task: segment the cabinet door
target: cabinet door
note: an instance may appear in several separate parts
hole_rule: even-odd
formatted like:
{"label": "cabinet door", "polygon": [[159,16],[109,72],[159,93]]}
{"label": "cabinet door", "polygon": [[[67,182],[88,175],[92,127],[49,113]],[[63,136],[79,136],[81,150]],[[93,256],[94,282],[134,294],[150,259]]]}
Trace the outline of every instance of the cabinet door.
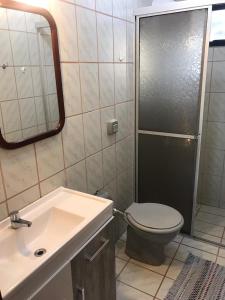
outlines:
{"label": "cabinet door", "polygon": [[88,246],[84,250],[84,271],[85,277],[84,281],[85,293],[85,300],[116,300],[115,271],[115,253],[113,239],[113,232],[111,224],[103,230],[94,240],[90,242]]}
{"label": "cabinet door", "polygon": [[84,271],[84,251],[81,251],[71,262],[72,281],[73,289],[74,300],[86,300],[85,290],[84,281],[85,276]]}
{"label": "cabinet door", "polygon": [[71,269],[70,264],[69,264],[63,268],[43,289],[34,297],[33,296],[32,300],[48,300],[52,299],[57,300],[73,300],[73,290],[72,286]]}
{"label": "cabinet door", "polygon": [[115,254],[112,222],[90,242],[79,255],[75,257],[71,263],[72,271],[73,290],[74,294],[74,300],[116,300],[116,292],[115,269]]}

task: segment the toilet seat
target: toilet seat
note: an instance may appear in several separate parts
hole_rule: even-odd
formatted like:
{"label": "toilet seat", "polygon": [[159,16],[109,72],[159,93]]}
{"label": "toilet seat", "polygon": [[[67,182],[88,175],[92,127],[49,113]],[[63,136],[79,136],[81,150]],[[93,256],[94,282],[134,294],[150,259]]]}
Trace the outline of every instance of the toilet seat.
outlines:
{"label": "toilet seat", "polygon": [[166,205],[155,203],[133,203],[125,212],[127,221],[131,226],[139,229],[146,232],[156,233],[160,234],[171,233],[180,229],[183,225],[184,221],[182,215],[175,209]]}

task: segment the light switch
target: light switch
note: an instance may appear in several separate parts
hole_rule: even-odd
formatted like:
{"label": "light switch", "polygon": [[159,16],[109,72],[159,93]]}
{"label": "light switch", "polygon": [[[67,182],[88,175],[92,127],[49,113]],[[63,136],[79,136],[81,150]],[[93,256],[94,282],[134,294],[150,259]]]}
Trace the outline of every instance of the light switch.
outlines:
{"label": "light switch", "polygon": [[107,134],[110,135],[114,134],[118,132],[118,120],[114,119],[113,119],[107,122]]}

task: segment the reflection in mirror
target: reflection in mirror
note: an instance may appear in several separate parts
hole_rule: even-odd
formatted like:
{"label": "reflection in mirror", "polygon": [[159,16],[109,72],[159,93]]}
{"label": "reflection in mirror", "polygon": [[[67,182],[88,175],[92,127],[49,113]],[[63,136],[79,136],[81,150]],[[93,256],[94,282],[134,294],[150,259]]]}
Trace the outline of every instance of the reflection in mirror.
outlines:
{"label": "reflection in mirror", "polygon": [[7,142],[19,142],[40,134],[56,129],[59,123],[59,113],[53,56],[51,30],[48,21],[41,15],[10,9],[0,8],[0,106],[0,125],[2,134]]}

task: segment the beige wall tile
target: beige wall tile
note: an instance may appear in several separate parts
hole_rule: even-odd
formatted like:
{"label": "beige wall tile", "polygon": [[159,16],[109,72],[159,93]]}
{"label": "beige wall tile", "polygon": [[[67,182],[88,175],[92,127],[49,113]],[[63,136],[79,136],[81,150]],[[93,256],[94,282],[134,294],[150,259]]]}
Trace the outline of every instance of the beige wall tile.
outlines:
{"label": "beige wall tile", "polygon": [[87,9],[79,7],[76,8],[77,22],[78,37],[79,49],[79,57],[80,61],[92,62],[96,62],[97,60],[97,41],[96,20],[96,13]]}
{"label": "beige wall tile", "polygon": [[83,192],[87,192],[87,181],[86,168],[85,161],[82,161],[66,169],[67,183],[68,188],[74,189]]}
{"label": "beige wall tile", "polygon": [[66,181],[65,172],[64,170],[60,172],[49,178],[45,180],[40,183],[41,192],[41,196],[43,196],[57,188],[61,186],[65,187],[66,185]]}
{"label": "beige wall tile", "polygon": [[13,211],[14,210],[19,210],[28,205],[36,200],[40,198],[40,193],[38,185],[35,186],[27,190],[12,198],[8,200],[8,204],[9,212]]}
{"label": "beige wall tile", "polygon": [[62,71],[63,87],[64,98],[65,110],[66,116],[70,116],[74,115],[79,114],[82,112],[81,98],[80,83],[79,68],[79,64],[61,64]]}
{"label": "beige wall tile", "polygon": [[35,158],[35,154],[33,145],[30,145],[19,149],[8,151],[10,150],[1,150],[1,161],[2,169],[5,185],[7,197],[11,197],[30,187],[34,185],[38,182],[37,171]]}
{"label": "beige wall tile", "polygon": [[48,139],[46,139],[37,143],[36,144],[36,148],[37,160],[39,176],[40,180],[43,180],[51,176],[60,171],[64,168],[63,155],[62,142],[61,138],[61,134],[60,134]]}
{"label": "beige wall tile", "polygon": [[[0,158],[4,180],[2,185],[0,177],[0,219],[7,216],[7,207],[4,201],[8,201],[9,209],[20,208],[35,200],[40,194],[37,186],[39,182],[42,196],[62,184],[84,192],[94,193],[98,188],[103,188],[111,194],[117,205],[127,207],[131,200],[133,170],[131,166],[133,151],[126,153],[125,148],[133,149],[133,119],[134,113],[131,102],[126,102],[133,99],[132,88],[133,83],[132,76],[133,65],[125,62],[131,61],[132,51],[132,41],[131,34],[135,24],[127,23],[125,19],[131,18],[131,11],[134,4],[129,1],[129,7],[125,5],[126,0],[120,1],[105,0],[97,1],[90,0],[84,1],[76,0],[62,1],[54,0],[49,2],[50,11],[55,19],[58,31],[66,117],[63,133],[39,142],[34,145],[11,151],[1,149]],[[18,131],[7,133],[7,139],[26,137],[45,129],[41,93],[40,68],[34,66],[21,76],[21,69],[17,69],[16,79],[12,68],[7,68],[5,72],[0,71],[0,101],[17,99],[17,87],[20,97],[31,97],[32,104],[27,102],[28,106],[21,104],[22,114],[27,116],[30,109],[25,109],[35,104],[37,119],[36,126],[28,117],[23,123],[23,132]],[[41,21],[40,17],[32,14],[26,15],[26,23],[23,22],[23,14],[16,14],[15,18],[10,20],[10,27],[26,25],[29,34],[25,35],[17,32],[11,36],[13,47],[13,54],[8,51],[0,54],[0,60],[7,57],[8,62],[14,58],[16,62],[25,65],[31,60],[32,64],[37,63],[39,58],[33,47],[36,42],[35,37],[35,22]],[[47,71],[45,80],[46,88],[51,92],[55,92],[55,85],[50,84],[54,74],[51,65],[52,58],[51,53],[44,51],[44,58],[49,67]],[[115,98],[117,105],[117,114],[120,129],[117,140],[115,135],[107,136],[106,122],[115,117]],[[8,24],[5,10],[0,9],[0,29],[8,29]],[[19,37],[26,47],[19,51],[16,43]],[[50,114],[52,120],[57,117],[57,110]],[[114,15],[125,20],[112,17],[112,9],[114,1]],[[56,99],[54,94],[49,100],[52,104]],[[115,168],[120,166],[116,175]],[[25,99],[22,104],[27,104]],[[118,63],[114,65],[113,60]],[[95,11],[95,1],[97,13]],[[10,80],[10,89],[8,84]]]}
{"label": "beige wall tile", "polygon": [[110,15],[112,15],[112,0],[96,0],[96,10],[101,12],[106,13]]}
{"label": "beige wall tile", "polygon": [[87,156],[88,156],[97,152],[101,149],[102,145],[101,136],[101,128],[100,117],[100,113],[98,110],[85,114],[84,115],[84,127],[85,147],[85,151]]}
{"label": "beige wall tile", "polygon": [[0,203],[3,202],[6,198],[4,189],[3,184],[1,173],[0,174]]}
{"label": "beige wall tile", "polygon": [[83,107],[83,111],[85,112],[92,111],[99,108],[99,81],[98,68],[98,64],[87,64],[85,63],[80,65],[81,88]]}
{"label": "beige wall tile", "polygon": [[98,43],[98,58],[100,62],[113,62],[113,28],[112,17],[106,16],[101,14],[97,14],[97,23]]}
{"label": "beige wall tile", "polygon": [[99,152],[92,156],[88,157],[86,161],[87,173],[87,179],[88,189],[88,193],[94,194],[95,192],[103,187],[103,175],[102,156],[102,152]]}
{"label": "beige wall tile", "polygon": [[8,214],[7,210],[6,203],[2,203],[1,205],[0,203],[0,221],[6,218]]}
{"label": "beige wall tile", "polygon": [[99,65],[99,74],[100,94],[100,103],[101,107],[108,107],[106,106],[114,105],[115,101],[114,100],[114,68],[113,64],[109,64],[104,63],[100,64]]}
{"label": "beige wall tile", "polygon": [[77,116],[74,116],[66,119],[66,123],[62,134],[63,138],[63,142],[65,159],[65,166],[68,167],[80,161],[85,157],[84,146],[84,139],[83,124],[83,120],[81,115]]}
{"label": "beige wall tile", "polygon": [[56,22],[59,34],[60,50],[61,60],[64,61],[77,61],[78,59],[78,54],[76,28],[75,8],[72,4],[64,3],[66,2],[56,1],[58,2],[53,1],[50,10],[54,17]]}

